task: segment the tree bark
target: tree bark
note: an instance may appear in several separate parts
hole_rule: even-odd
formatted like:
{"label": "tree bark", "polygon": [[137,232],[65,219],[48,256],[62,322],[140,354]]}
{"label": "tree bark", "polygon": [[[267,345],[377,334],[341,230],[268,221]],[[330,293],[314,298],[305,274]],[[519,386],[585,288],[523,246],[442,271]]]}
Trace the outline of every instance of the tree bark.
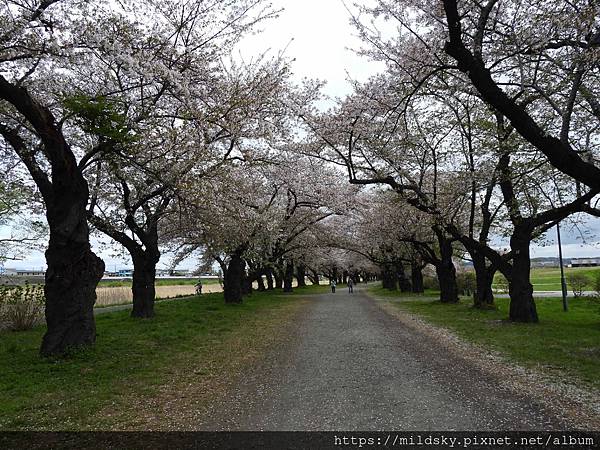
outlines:
{"label": "tree bark", "polygon": [[131,313],[131,317],[142,318],[150,318],[154,316],[156,266],[161,255],[156,248],[156,254],[152,254],[147,251],[136,254],[132,253],[133,268],[133,275],[132,290],[133,298],[133,308]]}
{"label": "tree bark", "polygon": [[515,228],[510,240],[510,244],[513,255],[513,261],[510,280],[509,278],[509,293],[510,299],[509,316],[510,320],[518,322],[538,322],[538,317],[535,303],[533,297],[533,288],[530,282],[530,256],[529,247],[531,239],[530,233]]}
{"label": "tree bark", "polygon": [[278,289],[282,289],[283,287],[283,277],[279,268],[275,268],[273,271],[273,273],[275,281],[275,288]]}
{"label": "tree bark", "polygon": [[290,293],[293,291],[292,287],[294,271],[294,265],[292,261],[287,261],[285,266],[285,270],[283,284],[283,292]]}
{"label": "tree bark", "polygon": [[495,271],[492,267],[487,267],[485,258],[480,252],[472,252],[471,255],[475,272],[476,282],[476,289],[474,295],[474,307],[482,309],[493,308],[494,306],[494,298],[492,288]]}
{"label": "tree bark", "polygon": [[411,284],[406,275],[403,264],[399,262],[399,263],[396,264],[396,270],[398,281],[399,288],[401,292],[410,292],[411,290]]}
{"label": "tree bark", "polygon": [[[96,299],[96,287],[103,275],[105,267],[103,261],[92,252],[90,246],[86,207],[89,195],[87,183],[81,174],[70,154],[62,171],[55,172],[50,190],[44,197],[50,234],[49,244],[45,253],[47,265],[45,277],[45,313],[47,329],[41,344],[40,354],[44,356],[63,355],[73,348],[81,347],[93,344],[96,338],[96,330],[93,309]],[[63,141],[65,147],[62,151],[71,151]]]}
{"label": "tree bark", "polygon": [[242,294],[243,296],[248,295],[252,295],[253,291],[253,284],[252,284],[255,277],[253,274],[247,274],[245,270],[243,270],[242,273],[242,280],[241,284],[242,290]]}
{"label": "tree bark", "polygon": [[266,271],[264,270],[262,270],[257,273],[256,278],[258,289],[256,289],[260,292],[262,292],[266,291],[266,287],[264,282],[263,275],[264,275]]}
{"label": "tree bark", "polygon": [[305,282],[306,274],[306,269],[304,265],[300,263],[297,267],[296,271],[296,275],[298,286],[299,287],[305,287],[306,285],[306,280]]}
{"label": "tree bark", "polygon": [[[65,236],[56,230],[58,223],[53,221],[50,230],[50,243],[45,253],[47,265],[44,290],[45,296],[45,314],[47,329],[42,341],[40,352],[41,356],[61,356],[71,349],[94,344],[96,337],[96,330],[93,309],[96,298],[96,287],[104,272],[104,262],[91,251],[89,246],[87,221],[83,219],[86,209],[82,209],[83,214],[77,227],[78,231],[75,235]],[[75,219],[69,216],[68,220]]]}
{"label": "tree bark", "polygon": [[397,275],[394,269],[391,264],[385,264],[382,268],[382,286],[384,289],[393,290],[391,291],[397,290]]}
{"label": "tree bark", "polygon": [[242,252],[238,250],[233,252],[230,258],[229,264],[224,274],[224,297],[225,303],[231,304],[236,303],[242,303],[242,288],[243,278],[245,274],[245,263],[241,256]]}
{"label": "tree bark", "polygon": [[269,290],[273,290],[274,288],[274,284],[273,280],[272,269],[271,268],[267,268],[265,272],[266,279],[267,283],[267,289]]}
{"label": "tree bark", "polygon": [[443,303],[456,303],[459,301],[458,292],[458,288],[456,280],[456,271],[452,260],[453,250],[451,240],[446,238],[440,233],[436,232],[440,248],[440,259],[435,265],[437,275],[440,287],[440,301]]}
{"label": "tree bark", "polygon": [[421,265],[415,262],[411,262],[411,287],[413,293],[423,293],[424,289],[422,269]]}

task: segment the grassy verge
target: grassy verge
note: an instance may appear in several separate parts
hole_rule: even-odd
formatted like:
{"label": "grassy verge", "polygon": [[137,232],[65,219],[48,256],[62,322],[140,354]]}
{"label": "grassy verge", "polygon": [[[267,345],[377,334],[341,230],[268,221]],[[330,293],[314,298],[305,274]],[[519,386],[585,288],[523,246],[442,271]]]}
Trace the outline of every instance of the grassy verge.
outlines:
{"label": "grassy verge", "polygon": [[[561,291],[560,268],[533,268],[531,271],[531,279],[530,279],[535,291]],[[600,268],[596,267],[565,267],[565,275],[567,278],[567,285],[569,274],[581,274],[587,277],[588,283],[585,289],[588,290],[594,290],[594,281],[600,272]],[[501,286],[500,282],[504,278],[500,273],[496,273],[494,280],[494,288],[500,288]],[[571,291],[571,286],[568,286],[569,291]]]}
{"label": "grassy verge", "polygon": [[552,372],[560,376],[574,377],[585,384],[600,388],[600,305],[587,299],[571,299],[569,312],[563,312],[561,298],[541,298],[536,301],[540,324],[524,324],[512,323],[507,320],[509,299],[496,299],[497,309],[484,311],[472,308],[470,300],[462,299],[460,303],[455,305],[442,304],[434,297],[430,295],[419,297],[394,293],[382,295],[382,289],[375,285],[368,290],[374,297],[386,300],[390,306],[417,314],[432,323],[452,330],[465,339],[494,350],[526,366],[540,368],[547,372]]}
{"label": "grassy verge", "polygon": [[97,317],[97,344],[91,349],[75,353],[65,360],[40,359],[37,352],[45,327],[18,333],[0,332],[0,429],[73,430],[134,428],[141,423],[138,403],[148,403],[158,394],[165,383],[206,386],[224,377],[227,372],[258,355],[272,336],[280,334],[287,320],[291,319],[302,303],[301,295],[319,291],[320,287],[296,289],[294,295],[283,296],[276,293],[255,293],[240,305],[224,305],[221,293],[156,304],[156,317],[151,320],[134,320],[129,317],[129,311],[110,312]]}

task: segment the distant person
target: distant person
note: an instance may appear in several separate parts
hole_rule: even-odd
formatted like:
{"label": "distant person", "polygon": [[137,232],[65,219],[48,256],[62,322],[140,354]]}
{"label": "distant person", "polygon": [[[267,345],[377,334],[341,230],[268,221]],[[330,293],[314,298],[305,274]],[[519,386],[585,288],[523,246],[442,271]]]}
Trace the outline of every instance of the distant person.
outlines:
{"label": "distant person", "polygon": [[331,280],[330,284],[332,293],[335,293],[336,287],[336,282],[335,280]]}
{"label": "distant person", "polygon": [[195,286],[197,296],[198,295],[202,295],[202,290],[203,286],[201,280],[202,279],[199,279]]}
{"label": "distant person", "polygon": [[349,276],[347,284],[349,293],[353,293],[353,289],[354,283],[353,279],[350,277]]}

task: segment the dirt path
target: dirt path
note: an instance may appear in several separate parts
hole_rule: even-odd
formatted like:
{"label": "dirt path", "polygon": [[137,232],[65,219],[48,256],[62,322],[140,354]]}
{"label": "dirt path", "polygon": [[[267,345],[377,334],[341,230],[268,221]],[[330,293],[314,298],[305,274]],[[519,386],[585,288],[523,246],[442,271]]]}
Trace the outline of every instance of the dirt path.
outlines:
{"label": "dirt path", "polygon": [[286,343],[271,352],[258,367],[243,377],[225,398],[215,403],[196,426],[200,429],[213,430],[449,430],[564,429],[568,426],[530,398],[501,387],[499,382],[464,359],[442,351],[440,346],[430,337],[406,326],[380,308],[373,300],[359,293],[351,295],[341,290],[335,294],[315,295],[300,321],[296,322]]}

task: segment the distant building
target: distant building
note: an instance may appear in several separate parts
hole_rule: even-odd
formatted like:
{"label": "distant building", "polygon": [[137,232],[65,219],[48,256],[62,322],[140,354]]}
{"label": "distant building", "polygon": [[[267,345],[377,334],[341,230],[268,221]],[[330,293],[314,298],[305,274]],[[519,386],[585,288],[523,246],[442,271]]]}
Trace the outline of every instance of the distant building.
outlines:
{"label": "distant building", "polygon": [[1,266],[0,267],[0,275],[11,276],[17,275],[17,270],[12,268],[5,268]]}
{"label": "distant building", "polygon": [[45,270],[25,269],[17,269],[15,273],[19,276],[45,276]]}
{"label": "distant building", "polygon": [[132,277],[133,275],[133,270],[131,269],[122,269],[117,272],[116,276],[121,277]]}
{"label": "distant building", "polygon": [[571,259],[570,267],[593,267],[600,266],[600,258],[575,258]]}
{"label": "distant building", "polygon": [[169,271],[169,276],[182,277],[189,277],[191,276],[191,272],[190,270],[182,269],[173,269]]}

